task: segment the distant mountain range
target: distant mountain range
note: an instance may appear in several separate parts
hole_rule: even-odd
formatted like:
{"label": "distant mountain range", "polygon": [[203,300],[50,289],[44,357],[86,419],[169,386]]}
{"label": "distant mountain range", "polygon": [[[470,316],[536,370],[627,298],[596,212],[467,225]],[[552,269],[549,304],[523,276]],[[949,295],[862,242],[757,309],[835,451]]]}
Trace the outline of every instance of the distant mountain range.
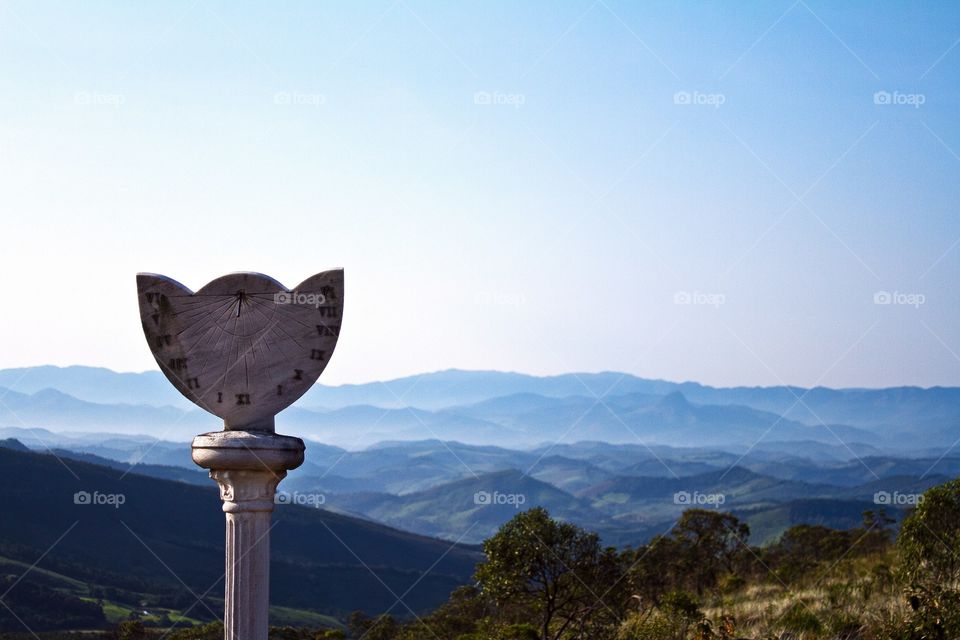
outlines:
{"label": "distant mountain range", "polygon": [[[603,397],[637,394],[661,396],[680,391],[689,401],[699,404],[742,405],[782,415],[804,423],[832,422],[857,426],[868,424],[954,419],[960,416],[960,387],[895,387],[880,389],[834,389],[819,387],[809,389],[791,386],[751,387],[712,387],[693,382],[675,382],[645,379],[619,372],[573,373],[544,377],[501,371],[468,371],[452,369],[378,382],[332,386],[317,383],[301,400],[298,406],[329,409],[358,405],[385,407],[413,406],[425,409],[438,409],[481,402],[493,398],[530,394],[555,398],[574,396]],[[48,366],[0,369],[0,388],[30,394],[46,389],[52,389],[99,404],[142,404],[188,408],[194,407],[176,392],[160,372],[120,373],[103,368],[80,366],[58,367]]]}
{"label": "distant mountain range", "polygon": [[[915,495],[950,478],[941,475],[884,477],[852,487],[774,478],[736,466],[729,469],[679,477],[614,476],[575,491],[567,491],[514,469],[466,477],[419,491],[399,495],[367,492],[326,494],[326,506],[347,513],[366,517],[408,530],[452,540],[478,542],[490,536],[521,509],[536,505],[546,507],[555,517],[577,523],[599,532],[607,544],[621,546],[641,544],[657,533],[667,531],[685,509],[697,507],[743,512],[748,523],[758,520],[762,525],[751,539],[755,544],[769,543],[794,522],[787,518],[774,523],[767,514],[771,509],[780,509],[797,501],[816,500],[828,514],[840,503],[852,508],[844,512],[842,528],[857,526],[864,510],[882,508],[874,501],[878,492]],[[905,505],[887,505],[889,515],[896,517]],[[823,521],[825,514],[814,514],[813,521]],[[842,522],[834,513],[834,523]]]}
{"label": "distant mountain range", "polygon": [[[316,384],[297,404],[280,415],[281,430],[354,449],[385,440],[416,440],[430,438],[478,444],[494,443],[514,447],[532,447],[545,442],[597,441],[685,446],[720,446],[731,450],[759,446],[769,441],[818,443],[841,450],[843,456],[868,450],[930,452],[952,445],[960,436],[960,388],[806,389],[791,387],[715,388],[698,384],[648,380],[621,373],[572,374],[538,377],[514,373],[448,370],[382,382],[332,387]],[[159,372],[121,373],[90,367],[37,367],[0,370],[0,426],[141,434],[183,441],[200,432],[222,428],[218,420],[181,398]]]}
{"label": "distant mountain range", "polygon": [[[789,505],[795,502],[806,504],[805,517],[850,527],[858,523],[863,510],[887,507],[892,516],[910,504],[874,502],[876,494],[915,495],[960,473],[960,456],[905,458],[872,455],[843,460],[831,456],[807,457],[821,452],[818,447],[785,443],[786,450],[760,449],[738,454],[714,448],[681,448],[587,442],[522,450],[430,440],[409,442],[386,442],[357,452],[315,443],[308,445],[306,462],[284,480],[280,489],[293,495],[320,496],[324,508],[430,536],[473,543],[484,540],[519,510],[537,505],[547,507],[555,516],[599,532],[610,545],[636,545],[667,528],[685,508],[704,505],[743,513],[756,528],[754,542],[770,542],[794,521]],[[14,436],[39,449],[50,448],[69,470],[79,461],[167,480],[174,480],[208,488],[211,480],[190,461],[187,444],[142,439],[136,436],[62,435],[36,430],[0,429],[0,437]],[[722,496],[721,502],[698,502],[697,496]],[[20,440],[7,438],[0,446],[24,447]],[[810,513],[811,505],[824,509],[823,513]],[[497,500],[497,496],[521,496]]]}

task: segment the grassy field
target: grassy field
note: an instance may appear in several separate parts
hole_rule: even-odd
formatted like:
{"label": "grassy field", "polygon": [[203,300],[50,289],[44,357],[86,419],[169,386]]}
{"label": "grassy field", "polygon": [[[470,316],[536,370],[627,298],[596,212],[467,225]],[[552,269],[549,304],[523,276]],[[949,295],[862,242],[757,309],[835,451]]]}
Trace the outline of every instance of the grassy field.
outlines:
{"label": "grassy field", "polygon": [[864,632],[881,629],[891,618],[902,618],[907,615],[908,606],[901,589],[894,583],[890,567],[895,554],[888,552],[874,556],[840,561],[823,572],[791,585],[779,582],[772,576],[762,583],[750,585],[730,595],[714,597],[703,610],[715,629],[727,627],[740,636],[755,638],[779,637],[788,632],[798,639],[829,638],[867,638]]}

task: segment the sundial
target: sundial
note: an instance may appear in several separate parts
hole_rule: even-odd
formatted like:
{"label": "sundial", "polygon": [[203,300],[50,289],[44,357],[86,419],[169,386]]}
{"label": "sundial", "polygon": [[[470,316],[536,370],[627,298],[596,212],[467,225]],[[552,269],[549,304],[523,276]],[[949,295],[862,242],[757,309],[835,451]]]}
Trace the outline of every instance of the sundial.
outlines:
{"label": "sundial", "polygon": [[167,276],[145,273],[137,274],[139,307],[144,334],[161,371],[182,394],[202,408],[224,420],[224,430],[198,435],[192,442],[192,457],[218,483],[226,519],[224,625],[224,640],[268,640],[269,602],[269,540],[276,487],[288,471],[303,463],[305,445],[300,438],[274,433],[275,415],[302,396],[318,378],[329,361],[339,337],[343,307],[343,270],[319,272],[290,290],[266,275],[248,272],[234,273],[215,279],[195,292]]}
{"label": "sundial", "polygon": [[273,430],[274,416],[304,394],[324,371],[338,340],[343,307],[343,270],[332,270],[316,274],[290,290],[268,276],[250,272],[234,273],[216,279],[194,292],[167,276],[143,273],[137,275],[140,313],[145,337],[161,370],[179,391],[197,405],[223,419],[226,430]]}

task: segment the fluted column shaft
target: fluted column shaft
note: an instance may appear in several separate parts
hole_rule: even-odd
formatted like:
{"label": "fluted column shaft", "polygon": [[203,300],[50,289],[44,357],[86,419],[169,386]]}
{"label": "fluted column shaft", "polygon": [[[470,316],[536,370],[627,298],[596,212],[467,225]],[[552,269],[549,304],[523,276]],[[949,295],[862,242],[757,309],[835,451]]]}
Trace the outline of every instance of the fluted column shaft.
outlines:
{"label": "fluted column shaft", "polygon": [[210,470],[210,476],[218,483],[226,519],[224,640],[268,640],[269,608],[269,575],[271,518],[277,485],[286,475],[286,471],[302,464],[304,447],[301,440],[268,432],[226,431],[197,436],[193,444],[193,458],[196,463]]}
{"label": "fluted column shaft", "polygon": [[269,600],[270,527],[276,486],[287,473],[283,472],[236,470],[213,470],[210,475],[220,486],[226,520],[226,533],[225,610],[224,615],[226,640],[267,640]]}

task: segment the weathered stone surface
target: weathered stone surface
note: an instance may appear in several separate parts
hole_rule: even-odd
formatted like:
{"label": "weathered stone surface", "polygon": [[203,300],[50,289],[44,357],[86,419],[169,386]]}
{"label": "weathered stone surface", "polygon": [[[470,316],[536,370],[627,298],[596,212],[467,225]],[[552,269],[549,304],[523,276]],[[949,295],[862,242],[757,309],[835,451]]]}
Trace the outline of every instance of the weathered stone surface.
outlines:
{"label": "weathered stone surface", "polygon": [[141,321],[149,346],[161,370],[176,388],[195,404],[224,420],[226,429],[251,430],[274,430],[274,416],[306,392],[323,371],[337,345],[343,308],[343,270],[332,270],[313,275],[291,291],[265,274],[235,273],[214,280],[196,292],[163,275],[140,273],[137,280]]}
{"label": "weathered stone surface", "polygon": [[285,472],[299,467],[303,463],[305,447],[303,441],[299,438],[261,431],[238,431],[234,430],[202,434],[195,437],[192,444],[192,458],[197,465],[210,470],[223,469]]}
{"label": "weathered stone surface", "polygon": [[289,470],[299,467],[305,458],[303,440],[274,433],[275,415],[305,393],[325,368],[339,337],[343,303],[343,270],[332,270],[310,277],[291,292],[270,277],[254,273],[237,273],[218,278],[194,293],[169,277],[153,274],[137,274],[141,320],[149,346],[166,377],[191,401],[224,420],[225,431],[198,435],[192,443],[192,456],[197,465],[208,469],[220,488],[226,520],[225,640],[268,640],[269,534],[276,487]]}
{"label": "weathered stone surface", "polygon": [[211,477],[219,484],[226,518],[226,536],[225,607],[224,615],[225,635],[226,640],[268,640],[269,584],[269,543],[271,514],[274,504],[274,494],[279,481],[287,474],[283,471],[211,470]]}

